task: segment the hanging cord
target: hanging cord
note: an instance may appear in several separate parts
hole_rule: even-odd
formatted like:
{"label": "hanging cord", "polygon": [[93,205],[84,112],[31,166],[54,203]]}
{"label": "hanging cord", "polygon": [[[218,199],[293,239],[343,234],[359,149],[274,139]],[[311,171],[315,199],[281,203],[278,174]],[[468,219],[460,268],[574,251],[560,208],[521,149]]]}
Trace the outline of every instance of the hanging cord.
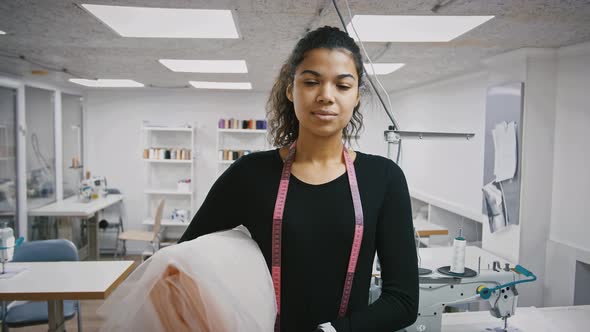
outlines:
{"label": "hanging cord", "polygon": [[[397,122],[393,116],[390,111],[391,107],[391,103],[387,92],[379,80],[376,75],[373,75],[375,79],[378,83],[382,90],[384,91],[388,101],[389,108],[388,108],[379,91],[375,85],[370,74],[365,70],[363,65],[363,71],[367,74],[366,76],[371,86],[375,92],[379,100],[383,107],[385,112],[391,121],[394,127],[397,131],[399,128]],[[350,23],[365,55],[371,66],[373,73],[375,73],[372,62],[366,51],[362,42],[356,30],[352,21],[352,15],[347,1],[345,1],[348,11],[350,19]],[[336,0],[332,0],[333,5],[337,13],[341,23],[346,33],[350,35],[340,11],[336,3]]]}
{"label": "hanging cord", "polygon": [[51,178],[51,174],[50,171],[51,167],[50,165],[40,151],[39,146],[37,133],[33,133],[31,136],[31,141],[34,152],[37,159],[41,165],[43,170],[46,174],[49,179]]}
{"label": "hanging cord", "polygon": [[37,66],[50,71],[64,73],[74,77],[82,78],[85,75],[79,75],[71,71],[67,68],[59,68],[49,65],[43,64],[37,61],[31,59],[23,55],[12,54],[8,53],[0,52],[0,57],[11,59],[21,60],[33,65]]}
{"label": "hanging cord", "polygon": [[396,164],[401,167],[400,161],[402,146],[402,140],[399,140],[398,145],[398,150],[396,158]]}
{"label": "hanging cord", "polygon": [[[390,111],[392,108],[391,101],[388,93],[377,76],[371,59],[367,52],[361,39],[352,21],[352,13],[348,1],[345,0],[346,7],[349,15],[350,24],[369,63],[373,74],[368,74],[363,65],[363,71],[367,74],[366,76],[369,82],[379,99],[386,113],[393,125],[395,130],[399,130],[399,127]],[[350,35],[343,18],[337,5],[335,0],[331,0],[334,6],[345,32]],[[419,248],[421,240],[417,230],[414,228],[415,236],[418,240],[416,244],[416,250],[418,258],[418,267],[421,263],[421,258],[419,252]],[[386,105],[381,95],[375,85],[371,77],[373,76],[386,97],[389,108]],[[396,158],[396,164],[399,164],[402,146],[400,141],[398,144],[398,150]]]}

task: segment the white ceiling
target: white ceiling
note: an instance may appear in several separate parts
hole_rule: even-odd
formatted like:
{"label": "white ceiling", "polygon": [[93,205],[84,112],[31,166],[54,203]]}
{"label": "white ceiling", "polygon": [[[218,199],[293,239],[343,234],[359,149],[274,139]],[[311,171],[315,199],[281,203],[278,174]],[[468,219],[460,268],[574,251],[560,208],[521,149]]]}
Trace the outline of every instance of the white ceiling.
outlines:
{"label": "white ceiling", "polygon": [[[53,72],[46,76],[31,76],[31,70],[43,68],[9,56],[23,56],[37,63],[54,68],[66,68],[81,78],[113,78],[131,79],[157,87],[188,87],[188,80],[252,81],[254,91],[268,92],[281,66],[297,41],[307,30],[326,25],[342,27],[330,0],[241,0],[237,1],[165,0],[110,0],[1,0],[0,5],[0,29],[9,33],[0,37],[0,72],[73,87],[67,80],[71,75]],[[401,62],[407,64],[398,71],[380,78],[387,89],[393,91],[406,88],[477,69],[481,59],[523,47],[561,47],[590,40],[590,0],[443,0],[450,3],[435,14],[430,9],[440,0],[349,0],[353,14],[438,15],[495,15],[495,18],[448,43],[366,43],[367,49],[374,62]],[[80,7],[82,3],[172,8],[225,9],[234,10],[241,39],[227,40],[195,39],[153,39],[121,37]],[[248,74],[206,74],[174,73],[157,62],[161,59],[246,59],[249,70]],[[344,0],[337,3],[348,24]]]}

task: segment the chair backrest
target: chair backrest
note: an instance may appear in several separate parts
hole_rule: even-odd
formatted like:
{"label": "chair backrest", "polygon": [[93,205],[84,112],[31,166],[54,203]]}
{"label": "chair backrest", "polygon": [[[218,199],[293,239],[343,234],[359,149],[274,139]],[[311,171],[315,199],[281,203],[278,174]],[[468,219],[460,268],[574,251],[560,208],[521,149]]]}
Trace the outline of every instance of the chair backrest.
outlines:
{"label": "chair backrest", "polygon": [[53,240],[47,240],[27,242],[22,243],[19,247],[15,248],[13,259],[13,262],[43,262],[66,261],[79,261],[78,251],[75,245],[71,241],[64,239],[55,239]]}
{"label": "chair backrest", "polygon": [[155,241],[160,231],[164,205],[165,203],[165,199],[161,199],[158,204],[155,214],[154,218],[154,222],[153,233],[154,231],[153,237],[153,241]]}

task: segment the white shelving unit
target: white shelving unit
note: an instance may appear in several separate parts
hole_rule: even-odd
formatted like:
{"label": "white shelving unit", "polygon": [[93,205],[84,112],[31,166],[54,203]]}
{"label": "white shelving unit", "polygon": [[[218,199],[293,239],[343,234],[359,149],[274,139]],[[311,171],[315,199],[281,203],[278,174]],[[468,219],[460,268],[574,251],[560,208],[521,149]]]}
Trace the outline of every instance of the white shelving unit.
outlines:
{"label": "white shelving unit", "polygon": [[151,159],[144,159],[145,162],[150,163],[160,163],[179,164],[191,164],[194,162],[191,160],[171,160],[163,159],[165,160]]}
{"label": "white shelving unit", "polygon": [[[189,219],[196,211],[195,182],[195,162],[197,153],[195,148],[196,134],[195,128],[197,124],[192,124],[192,128],[180,127],[142,126],[142,149],[158,148],[169,149],[181,149],[190,150],[190,160],[162,159],[143,159],[146,166],[146,181],[144,192],[147,203],[146,217],[141,223],[145,225],[154,225],[153,214],[158,201],[163,198],[166,200],[161,226],[188,226],[190,220],[183,222],[171,219],[173,209],[181,209],[188,210]],[[183,179],[191,179],[188,191],[178,189],[177,182]]]}
{"label": "white shelving unit", "polygon": [[254,134],[266,134],[267,132],[267,130],[253,129],[223,129],[219,128],[218,131],[218,132],[223,133],[235,133]]}
{"label": "white shelving unit", "polygon": [[228,149],[233,151],[246,150],[253,152],[269,149],[269,145],[267,139],[267,130],[245,129],[225,129],[217,128],[217,147],[216,151],[218,152],[217,160],[218,168],[218,175],[222,173],[229,166],[236,160],[222,160],[220,154],[220,150]]}
{"label": "white shelving unit", "polygon": [[[477,212],[425,193],[410,188],[410,193],[415,226],[422,226],[432,228],[431,226],[441,227],[448,230],[449,234],[445,240],[443,236],[436,237],[435,245],[450,245],[453,238],[459,234],[459,229],[461,229],[463,235],[471,245],[481,246],[482,232],[482,227],[487,227],[487,225],[482,223],[482,214]],[[426,241],[428,245],[433,244]]]}

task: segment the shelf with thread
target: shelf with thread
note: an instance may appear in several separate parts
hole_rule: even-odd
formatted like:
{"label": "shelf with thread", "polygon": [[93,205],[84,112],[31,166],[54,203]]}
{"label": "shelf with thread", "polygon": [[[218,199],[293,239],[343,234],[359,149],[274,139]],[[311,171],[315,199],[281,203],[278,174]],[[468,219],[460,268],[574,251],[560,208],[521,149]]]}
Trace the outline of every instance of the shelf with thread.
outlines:
{"label": "shelf with thread", "polygon": [[190,164],[194,161],[190,160],[182,160],[164,159],[142,159],[146,162],[157,163],[171,163],[186,164]]}
{"label": "shelf with thread", "polygon": [[158,131],[177,132],[186,132],[191,133],[193,129],[188,127],[144,127],[141,129],[148,131]]}
{"label": "shelf with thread", "polygon": [[256,134],[266,134],[267,132],[267,130],[263,129],[224,129],[220,128],[219,127],[218,132],[227,133],[237,133]]}

